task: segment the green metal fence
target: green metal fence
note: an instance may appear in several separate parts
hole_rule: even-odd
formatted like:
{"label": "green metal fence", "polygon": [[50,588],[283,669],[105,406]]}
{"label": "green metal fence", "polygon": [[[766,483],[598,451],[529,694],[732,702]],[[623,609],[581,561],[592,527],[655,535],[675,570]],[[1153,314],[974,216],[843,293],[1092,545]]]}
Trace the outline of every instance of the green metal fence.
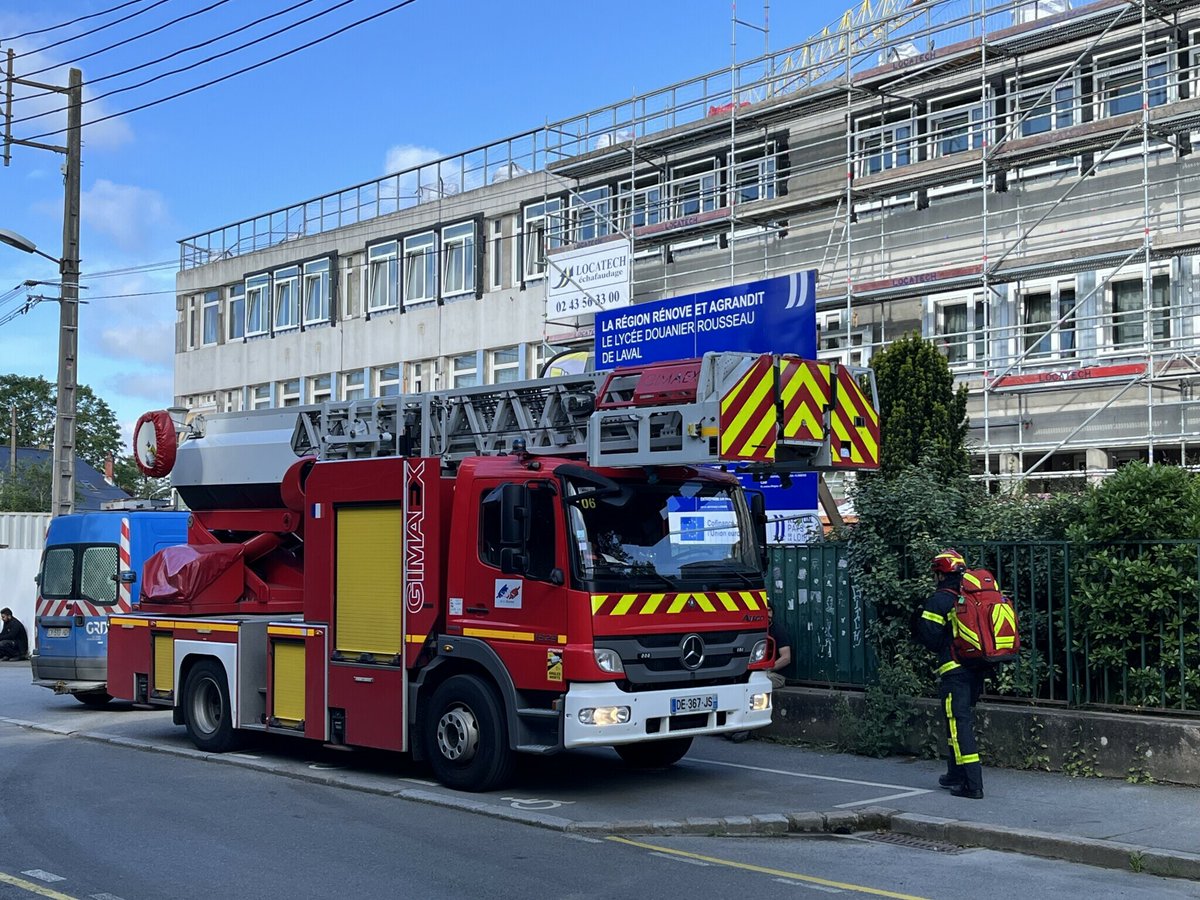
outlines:
{"label": "green metal fence", "polygon": [[[1082,706],[1200,713],[1200,541],[1123,542],[1089,547],[1060,542],[962,542],[954,545],[965,554],[970,566],[990,568],[1004,592],[1014,599],[1020,620],[1022,652],[1019,662],[1001,668],[992,682],[992,690],[1015,697]],[[777,547],[772,550],[769,587],[776,615],[781,615],[794,642],[793,665],[784,674],[792,680],[862,686],[875,677],[876,661],[865,633],[874,616],[873,604],[857,590],[849,568],[845,543],[827,543],[797,547]],[[928,560],[902,560],[901,578],[927,579]]]}

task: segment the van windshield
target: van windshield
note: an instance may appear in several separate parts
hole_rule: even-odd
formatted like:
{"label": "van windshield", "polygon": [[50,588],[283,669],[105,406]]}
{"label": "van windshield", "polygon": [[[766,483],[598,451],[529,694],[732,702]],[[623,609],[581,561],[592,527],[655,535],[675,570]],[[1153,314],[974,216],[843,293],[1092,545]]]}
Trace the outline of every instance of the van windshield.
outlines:
{"label": "van windshield", "polygon": [[567,477],[565,491],[572,545],[573,567],[579,579],[594,587],[654,592],[685,587],[700,588],[761,588],[755,538],[742,492],[738,486],[703,478],[654,482],[618,481],[619,489],[588,497],[595,485],[577,483]]}

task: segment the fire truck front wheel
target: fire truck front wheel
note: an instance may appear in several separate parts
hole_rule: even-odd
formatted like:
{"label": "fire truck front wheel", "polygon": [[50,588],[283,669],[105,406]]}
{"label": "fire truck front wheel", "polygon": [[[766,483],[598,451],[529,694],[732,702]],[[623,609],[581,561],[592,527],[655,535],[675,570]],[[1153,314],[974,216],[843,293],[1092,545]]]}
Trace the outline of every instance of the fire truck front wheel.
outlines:
{"label": "fire truck front wheel", "polygon": [[183,708],[186,729],[190,739],[198,749],[210,752],[222,753],[235,749],[240,743],[238,734],[233,727],[230,699],[226,674],[222,665],[213,659],[203,659],[195,663],[185,681]]}
{"label": "fire truck front wheel", "polygon": [[510,778],[515,764],[515,754],[509,745],[503,707],[494,690],[480,679],[471,675],[456,675],[436,688],[431,701],[426,731],[426,753],[437,779],[446,786],[459,790],[481,792],[499,788]]}

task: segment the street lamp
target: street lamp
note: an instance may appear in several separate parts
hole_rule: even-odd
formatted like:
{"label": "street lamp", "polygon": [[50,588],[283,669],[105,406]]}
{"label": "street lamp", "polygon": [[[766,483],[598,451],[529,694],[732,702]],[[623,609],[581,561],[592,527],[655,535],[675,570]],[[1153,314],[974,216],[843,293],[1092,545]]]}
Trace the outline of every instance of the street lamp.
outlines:
{"label": "street lamp", "polygon": [[63,262],[37,249],[32,241],[16,232],[6,229],[0,228],[0,243],[6,244],[27,253],[37,254],[61,267]]}

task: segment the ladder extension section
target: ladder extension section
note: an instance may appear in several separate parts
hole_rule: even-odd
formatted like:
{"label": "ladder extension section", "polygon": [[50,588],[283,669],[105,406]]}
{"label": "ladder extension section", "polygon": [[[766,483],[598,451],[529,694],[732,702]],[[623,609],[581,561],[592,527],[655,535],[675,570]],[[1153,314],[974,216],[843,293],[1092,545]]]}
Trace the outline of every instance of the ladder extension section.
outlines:
{"label": "ladder extension section", "polygon": [[702,358],[563,378],[354,401],[333,402],[300,411],[291,440],[293,452],[329,460],[398,455],[440,457],[448,461],[521,449],[533,454],[584,456],[596,466],[725,464],[756,471],[799,471],[825,469],[870,469],[878,467],[879,427],[874,383],[869,370],[770,354],[708,353]]}

